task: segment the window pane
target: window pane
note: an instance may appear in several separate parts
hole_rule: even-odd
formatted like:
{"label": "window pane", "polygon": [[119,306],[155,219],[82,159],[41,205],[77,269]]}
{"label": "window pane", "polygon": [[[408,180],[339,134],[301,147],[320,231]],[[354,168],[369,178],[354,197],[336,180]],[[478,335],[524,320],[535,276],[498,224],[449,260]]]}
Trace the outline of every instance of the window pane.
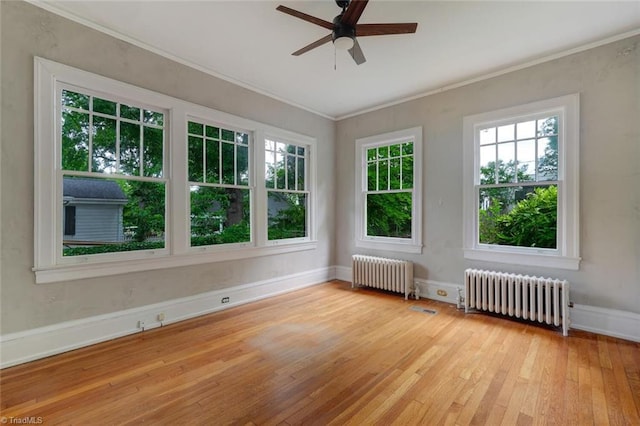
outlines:
{"label": "window pane", "polygon": [[408,156],[406,157],[402,157],[401,161],[402,165],[402,189],[413,189],[413,156]]}
{"label": "window pane", "polygon": [[552,137],[543,138],[538,141],[538,181],[557,180],[558,178],[558,136],[550,136]]}
{"label": "window pane", "polygon": [[287,189],[291,190],[295,190],[296,178],[296,157],[293,155],[288,155],[287,158]]}
{"label": "window pane", "polygon": [[480,147],[480,178],[481,184],[492,184],[496,183],[496,145],[488,145]]}
{"label": "window pane", "polygon": [[413,153],[413,142],[407,142],[402,145],[403,155],[412,155]]}
{"label": "window pane", "polygon": [[62,169],[66,170],[83,171],[88,171],[89,167],[89,114],[65,110],[62,110]]}
{"label": "window pane", "polygon": [[116,163],[116,120],[97,116],[93,116],[93,132],[92,155],[92,172],[115,173],[116,171],[115,167]]}
{"label": "window pane", "polygon": [[81,109],[85,110],[89,110],[89,96],[82,94],[66,90],[62,90],[62,105]]}
{"label": "window pane", "polygon": [[230,130],[222,129],[222,140],[233,142],[234,142],[234,132]]}
{"label": "window pane", "polygon": [[405,238],[411,238],[412,204],[412,196],[411,192],[398,192],[400,193],[367,194],[367,235],[372,236]]}
{"label": "window pane", "polygon": [[190,186],[191,246],[198,246],[250,242],[250,191],[246,189],[205,187],[201,186]]}
{"label": "window pane", "polygon": [[535,119],[531,121],[523,122],[517,124],[517,139],[519,140],[533,138],[536,136],[536,124]]}
{"label": "window pane", "polygon": [[298,157],[297,162],[298,160],[298,165],[297,186],[297,190],[304,190],[306,189],[305,184],[305,159],[301,157]]}
{"label": "window pane", "polygon": [[490,144],[494,144],[496,141],[496,129],[497,128],[493,127],[492,128],[484,129],[480,130],[479,134],[480,138],[480,145]]}
{"label": "window pane", "polygon": [[538,136],[556,135],[558,132],[558,116],[553,116],[538,121]]}
{"label": "window pane", "polygon": [[129,106],[124,104],[120,104],[120,117],[133,120],[139,121],[141,120],[140,113],[140,108]]}
{"label": "window pane", "polygon": [[367,190],[372,191],[376,191],[377,189],[377,163],[373,162],[368,164],[367,173]]}
{"label": "window pane", "polygon": [[188,169],[189,176],[188,179],[193,182],[204,182],[203,169],[204,158],[203,151],[203,139],[195,136],[189,136]]}
{"label": "window pane", "polygon": [[511,142],[498,145],[498,183],[515,182],[515,143]]}
{"label": "window pane", "polygon": [[211,183],[220,183],[220,142],[216,141],[207,140],[205,144],[206,144],[206,172],[205,181]]}
{"label": "window pane", "polygon": [[268,240],[273,240],[307,237],[306,215],[307,205],[306,194],[298,194],[283,192],[276,192],[270,191],[268,194]]}
{"label": "window pane", "polygon": [[383,160],[379,162],[378,174],[379,172],[378,190],[389,190],[389,160]]}
{"label": "window pane", "polygon": [[389,157],[389,148],[388,146],[384,146],[382,147],[378,147],[378,158],[383,159],[385,159]]}
{"label": "window pane", "polygon": [[219,139],[220,137],[220,133],[219,128],[210,126],[206,126],[206,131],[205,129],[206,135],[207,137],[212,138]]}
{"label": "window pane", "polygon": [[303,147],[298,147],[297,150],[298,150],[297,154],[300,156],[304,156],[305,154],[305,148]]}
{"label": "window pane", "polygon": [[535,160],[536,156],[535,143],[534,139],[521,141],[517,142],[518,181],[528,181],[535,180]]}
{"label": "window pane", "polygon": [[235,165],[234,144],[228,143],[222,143],[222,183],[227,184],[235,184],[234,173]]}
{"label": "window pane", "polygon": [[268,188],[275,188],[275,179],[276,175],[275,160],[275,153],[272,151],[265,151],[265,186]]}
{"label": "window pane", "polygon": [[189,121],[188,124],[188,132],[192,134],[199,135],[203,135],[203,132],[204,126],[201,124]]}
{"label": "window pane", "polygon": [[143,161],[144,159],[143,175],[150,177],[162,177],[163,171],[163,130],[144,126],[144,150]]}
{"label": "window pane", "polygon": [[140,174],[140,160],[141,126],[138,124],[124,122],[120,122],[120,173],[128,175],[139,176]]}
{"label": "window pane", "polygon": [[236,146],[237,152],[237,185],[249,185],[249,173],[248,150],[248,146]]}
{"label": "window pane", "polygon": [[498,142],[502,142],[511,141],[515,139],[514,131],[515,129],[515,124],[508,124],[510,125],[501,126],[497,128],[497,140]]}
{"label": "window pane", "polygon": [[486,188],[480,189],[478,218],[479,228],[479,242],[485,244],[525,247],[531,247],[555,249],[557,244],[557,188],[553,186]]}
{"label": "window pane", "polygon": [[241,144],[248,145],[249,139],[249,135],[245,133],[237,133],[237,142]]}
{"label": "window pane", "polygon": [[276,143],[275,163],[274,165],[276,185],[276,189],[285,189],[285,174],[284,159],[285,145],[280,143]]}
{"label": "window pane", "polygon": [[397,144],[395,144],[390,146],[390,156],[393,157],[399,157],[401,154],[401,145]]}
{"label": "window pane", "polygon": [[161,113],[156,112],[148,110],[144,110],[144,114],[143,119],[144,123],[156,125],[161,126],[163,125],[163,114]]}
{"label": "window pane", "polygon": [[393,158],[389,160],[390,164],[390,173],[389,177],[390,189],[393,190],[401,189],[401,177],[400,158]]}
{"label": "window pane", "polygon": [[115,116],[116,114],[116,102],[105,100],[100,98],[94,97],[93,100],[93,111],[110,115]]}
{"label": "window pane", "polygon": [[[100,179],[66,177],[63,178],[63,206],[75,206],[74,235],[64,235],[62,251],[64,256],[80,256],[103,253],[156,249],[164,248],[165,212],[165,183],[156,183],[132,181],[121,179]],[[63,224],[67,230],[71,224]]]}
{"label": "window pane", "polygon": [[367,149],[367,160],[370,161],[377,159],[377,149],[373,148],[369,149]]}

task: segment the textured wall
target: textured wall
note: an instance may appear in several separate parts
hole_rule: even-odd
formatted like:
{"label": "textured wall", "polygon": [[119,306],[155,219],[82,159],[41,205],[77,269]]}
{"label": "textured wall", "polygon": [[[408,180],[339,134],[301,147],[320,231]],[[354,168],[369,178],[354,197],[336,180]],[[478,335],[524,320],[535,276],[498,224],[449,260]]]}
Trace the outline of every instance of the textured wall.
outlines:
{"label": "textured wall", "polygon": [[[337,125],[337,150],[336,165],[340,183],[354,183],[354,141],[358,138],[421,125],[424,139],[423,178],[423,241],[425,246],[422,255],[406,256],[417,263],[416,277],[458,284],[463,283],[463,270],[470,266],[565,277],[572,283],[572,300],[577,303],[640,313],[640,38],[635,37],[462,87],[340,121]],[[465,261],[462,250],[463,120],[464,116],[559,96],[577,92],[581,94],[581,125],[580,166],[581,268],[578,272]],[[337,264],[347,266],[354,251],[354,188],[352,184],[339,185],[337,194],[336,251]],[[368,251],[391,257],[394,253]]]}
{"label": "textured wall", "polygon": [[[333,264],[334,206],[334,122],[200,72],[80,25],[23,2],[4,2],[0,3],[2,48],[1,80],[2,100],[1,207],[1,330],[2,334],[169,300],[223,288],[325,267]],[[42,57],[222,111],[317,138],[318,190],[317,222],[319,243],[317,250],[230,262],[224,262],[36,286],[32,270],[33,259],[33,55]]]}

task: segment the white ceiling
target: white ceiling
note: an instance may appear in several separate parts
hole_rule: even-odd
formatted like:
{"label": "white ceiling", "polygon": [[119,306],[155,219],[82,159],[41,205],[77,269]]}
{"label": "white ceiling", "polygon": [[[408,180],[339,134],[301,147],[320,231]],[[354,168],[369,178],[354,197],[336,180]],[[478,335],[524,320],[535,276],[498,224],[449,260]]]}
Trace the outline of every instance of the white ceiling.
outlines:
{"label": "white ceiling", "polygon": [[330,42],[299,57],[290,56],[292,52],[328,34],[328,30],[277,11],[276,6],[281,4],[329,21],[341,11],[332,0],[314,1],[65,1],[43,2],[33,0],[35,4],[238,84],[331,118],[340,118],[436,90],[535,62],[603,41],[640,33],[640,1],[613,2],[573,1],[568,2],[512,1],[487,2],[371,0],[358,23],[418,22],[417,34],[358,38],[368,62],[357,67],[346,51],[337,51]]}

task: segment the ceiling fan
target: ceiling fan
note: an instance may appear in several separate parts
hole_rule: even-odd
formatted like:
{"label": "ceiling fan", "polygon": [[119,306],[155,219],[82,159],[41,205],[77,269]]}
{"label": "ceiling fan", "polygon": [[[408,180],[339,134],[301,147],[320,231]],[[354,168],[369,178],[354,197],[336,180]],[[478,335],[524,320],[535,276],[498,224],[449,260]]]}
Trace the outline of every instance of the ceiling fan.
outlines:
{"label": "ceiling fan", "polygon": [[330,22],[281,5],[275,9],[279,11],[323,27],[332,31],[332,33],[292,53],[293,56],[298,56],[326,43],[332,41],[337,49],[348,50],[357,65],[364,63],[366,59],[356,37],[416,33],[417,23],[391,23],[357,24],[369,0],[335,0],[337,5],[342,9],[341,13]]}

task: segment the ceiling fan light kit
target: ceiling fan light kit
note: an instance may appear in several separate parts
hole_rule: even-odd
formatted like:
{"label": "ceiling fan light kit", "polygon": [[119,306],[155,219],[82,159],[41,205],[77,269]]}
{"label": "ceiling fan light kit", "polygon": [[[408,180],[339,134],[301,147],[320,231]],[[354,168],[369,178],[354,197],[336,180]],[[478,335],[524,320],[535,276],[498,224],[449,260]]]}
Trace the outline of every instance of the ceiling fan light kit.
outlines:
{"label": "ceiling fan light kit", "polygon": [[332,40],[337,50],[348,50],[357,65],[367,62],[356,37],[367,36],[416,33],[417,23],[394,23],[372,24],[357,24],[369,0],[335,0],[337,5],[342,9],[341,13],[330,22],[281,5],[275,9],[279,11],[323,27],[332,31],[332,33],[292,53],[293,56],[298,56],[326,43]]}

